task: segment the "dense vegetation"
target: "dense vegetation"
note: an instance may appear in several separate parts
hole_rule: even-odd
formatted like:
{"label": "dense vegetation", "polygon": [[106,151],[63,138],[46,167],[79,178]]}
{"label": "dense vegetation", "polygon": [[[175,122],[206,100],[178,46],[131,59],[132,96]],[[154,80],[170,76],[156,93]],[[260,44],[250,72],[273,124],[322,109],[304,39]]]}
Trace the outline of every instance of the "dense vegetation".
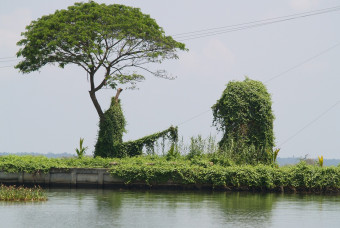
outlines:
{"label": "dense vegetation", "polygon": [[99,129],[98,138],[97,142],[95,146],[94,156],[117,158],[128,157],[142,155],[144,147],[149,153],[154,153],[156,141],[160,139],[166,140],[167,139],[173,144],[177,141],[178,137],[178,131],[176,127],[171,127],[161,132],[154,133],[154,134],[143,137],[139,139],[126,142],[123,142],[123,133],[126,132],[125,128],[126,122],[119,100],[114,97],[113,96],[110,107],[104,114],[105,118],[100,121]]}
{"label": "dense vegetation", "polygon": [[141,158],[130,159],[130,162],[123,161],[110,168],[110,173],[123,178],[126,183],[141,182],[150,185],[166,183],[170,182],[185,185],[190,184],[206,186],[213,186],[214,188],[252,190],[273,190],[282,191],[283,189],[291,191],[316,191],[320,192],[327,191],[340,191],[340,167],[330,167],[324,168],[317,166],[307,165],[304,161],[294,166],[288,166],[279,168],[267,165],[255,165],[257,166],[248,165],[240,166],[232,165],[227,161],[219,159],[213,156],[211,158],[204,156],[206,158],[186,160],[178,160],[168,161],[165,159],[157,159],[146,161]]}
{"label": "dense vegetation", "polygon": [[0,188],[0,201],[43,201],[47,200],[45,193],[40,187],[28,188],[21,186],[18,187],[14,186],[9,186],[1,185]]}
{"label": "dense vegetation", "polygon": [[108,110],[104,112],[104,118],[100,121],[99,125],[99,129],[97,142],[95,146],[94,156],[109,157],[123,157],[127,155],[124,152],[120,150],[120,146],[123,142],[123,133],[126,132],[125,125],[126,127],[126,122],[121,106],[120,102],[113,97],[111,100],[110,106]]}
{"label": "dense vegetation", "polygon": [[228,83],[226,88],[223,92],[221,97],[212,108],[214,118],[213,122],[217,129],[223,132],[223,136],[218,146],[230,155],[234,160],[241,161],[248,164],[256,164],[259,162],[270,164],[275,156],[273,126],[274,116],[272,112],[272,104],[271,97],[266,88],[262,82],[253,80],[247,78],[243,81],[232,81]]}
{"label": "dense vegetation", "polygon": [[111,174],[122,178],[126,184],[137,183],[143,183],[150,186],[159,184],[170,183],[179,184],[185,186],[193,185],[235,190],[257,190],[280,191],[283,189],[291,191],[315,191],[319,192],[340,191],[340,166],[336,167],[322,167],[315,165],[308,165],[304,162],[300,162],[298,165],[281,167],[277,167],[274,165],[235,165],[232,161],[213,154],[205,154],[203,155],[190,158],[186,156],[173,157],[169,156],[139,156],[128,158],[95,158],[85,157],[81,159],[73,158],[49,159],[42,156],[37,157],[29,156],[15,156],[13,155],[0,157],[0,170],[6,172],[27,172],[32,173],[43,172],[47,172],[52,168],[71,168],[75,167],[90,168],[100,167],[107,168]]}
{"label": "dense vegetation", "polygon": [[39,173],[39,172],[46,173],[52,168],[71,168],[75,167],[82,168],[106,168],[110,167],[110,162],[114,161],[111,159],[106,159],[98,157],[96,158],[84,157],[80,159],[78,158],[48,158],[44,156],[32,156],[28,155],[24,156],[9,155],[7,156],[0,156],[0,171],[12,173],[16,172]]}

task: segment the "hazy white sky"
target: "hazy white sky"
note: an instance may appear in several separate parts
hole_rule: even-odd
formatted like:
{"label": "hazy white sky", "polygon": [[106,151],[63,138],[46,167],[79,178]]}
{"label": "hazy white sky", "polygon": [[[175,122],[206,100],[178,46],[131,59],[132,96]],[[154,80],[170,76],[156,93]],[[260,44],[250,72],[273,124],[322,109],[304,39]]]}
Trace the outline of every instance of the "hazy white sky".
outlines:
{"label": "hazy white sky", "polygon": [[[184,41],[190,51],[186,53],[180,53],[180,60],[166,62],[157,67],[165,69],[178,77],[174,82],[148,76],[146,81],[138,85],[140,90],[122,92],[121,98],[128,125],[128,131],[124,140],[135,139],[180,123],[209,109],[219,98],[229,80],[243,80],[246,75],[253,79],[265,81],[289,69],[328,48],[340,42],[340,11],[329,13],[231,33]],[[89,87],[85,71],[74,66],[61,69],[55,66],[46,66],[39,72],[23,75],[13,68],[0,68],[0,152],[6,152],[73,153],[80,137],[84,137],[90,154],[96,141],[98,118],[88,94]],[[274,112],[276,116],[274,127],[277,146],[289,139],[281,148],[280,157],[294,156],[298,157],[308,154],[312,157],[322,155],[326,158],[340,158],[340,104],[336,106],[325,115],[294,136],[298,132],[339,100],[340,70],[338,62],[340,58],[339,46],[303,65],[265,84],[272,95]],[[229,1],[221,0],[177,0],[167,1],[145,0],[141,1],[123,0],[116,1],[98,0],[98,2],[109,4],[118,3],[141,8],[143,13],[150,14],[165,31],[169,35],[236,24],[326,8],[340,5],[340,1],[330,0],[256,0]],[[1,58],[14,57],[17,50],[16,43],[20,38],[20,34],[31,21],[73,4],[75,0],[1,0],[0,15],[0,67],[13,65],[17,62],[4,62]],[[212,115],[210,111],[180,126],[178,132],[186,138],[200,134],[205,137],[216,132],[212,125]],[[101,92],[99,98],[104,110],[108,107],[110,98],[116,93],[110,89]]]}

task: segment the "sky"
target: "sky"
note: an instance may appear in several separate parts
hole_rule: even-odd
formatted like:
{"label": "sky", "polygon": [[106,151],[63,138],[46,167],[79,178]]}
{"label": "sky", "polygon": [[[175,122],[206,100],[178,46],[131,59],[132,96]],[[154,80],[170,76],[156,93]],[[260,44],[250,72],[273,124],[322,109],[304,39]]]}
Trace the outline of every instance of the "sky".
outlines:
{"label": "sky", "polygon": [[[339,101],[340,69],[340,46],[333,47],[340,42],[340,10],[329,13],[228,33],[187,40],[176,39],[185,43],[189,51],[178,53],[179,59],[164,62],[155,67],[166,70],[177,78],[172,81],[157,78],[146,74],[146,80],[138,85],[139,90],[124,90],[120,96],[128,126],[124,140],[136,139],[165,129],[172,125],[179,126],[179,133],[187,143],[190,137],[200,135],[222,137],[212,125],[211,107],[219,99],[228,82],[234,80],[244,80],[245,76],[264,82],[273,100],[273,111],[276,117],[274,124],[275,140],[277,147],[281,148],[280,157],[303,157],[307,155],[313,158],[322,155],[326,158],[340,158],[340,105]],[[10,62],[1,58],[15,57],[18,48],[15,43],[21,39],[20,34],[31,21],[74,4],[75,0],[1,0],[0,19],[0,152],[74,153],[80,137],[85,138],[84,144],[89,147],[88,154],[92,154],[97,137],[98,125],[98,117],[88,94],[89,85],[85,71],[75,66],[67,66],[64,70],[52,65],[43,67],[40,71],[23,75],[12,67],[3,67],[17,64],[17,59]],[[197,0],[177,0],[167,1],[145,0],[141,1],[123,0],[112,1],[106,0],[98,0],[99,3],[112,4],[116,3],[140,8],[143,13],[148,14],[155,19],[168,35],[172,35],[289,15],[338,6],[340,1],[330,0],[281,0],[277,1],[263,0],[254,1],[248,0],[236,1],[214,0],[209,1]],[[112,90],[103,90],[98,95],[102,108],[107,109],[111,98],[116,92]]]}

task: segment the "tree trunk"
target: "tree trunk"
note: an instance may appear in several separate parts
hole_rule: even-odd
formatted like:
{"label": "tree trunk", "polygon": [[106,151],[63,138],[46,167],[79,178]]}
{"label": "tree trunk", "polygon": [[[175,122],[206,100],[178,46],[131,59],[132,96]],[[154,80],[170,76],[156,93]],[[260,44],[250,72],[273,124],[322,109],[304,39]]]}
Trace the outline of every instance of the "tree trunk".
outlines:
{"label": "tree trunk", "polygon": [[95,107],[100,119],[104,118],[104,114],[96,97],[95,92],[91,91],[89,91],[90,96],[93,103]]}
{"label": "tree trunk", "polygon": [[115,100],[116,104],[117,102],[118,104],[119,98],[120,93],[124,90],[120,88],[119,88],[116,93]]}

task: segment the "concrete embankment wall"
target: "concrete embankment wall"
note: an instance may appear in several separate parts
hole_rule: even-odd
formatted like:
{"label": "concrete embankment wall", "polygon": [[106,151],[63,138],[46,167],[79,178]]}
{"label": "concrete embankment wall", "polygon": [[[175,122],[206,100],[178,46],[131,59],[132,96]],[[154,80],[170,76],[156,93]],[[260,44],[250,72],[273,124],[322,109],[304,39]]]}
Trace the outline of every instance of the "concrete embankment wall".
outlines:
{"label": "concrete embankment wall", "polygon": [[271,189],[247,186],[241,186],[237,187],[229,186],[222,186],[215,188],[210,184],[177,184],[170,180],[164,184],[156,183],[149,185],[142,181],[131,183],[126,186],[121,178],[112,176],[108,171],[108,169],[100,168],[70,168],[66,169],[56,168],[55,169],[51,169],[49,173],[27,173],[23,172],[17,173],[12,173],[0,172],[0,183],[5,184],[25,185],[29,186],[34,185],[39,185],[45,187],[61,187],[80,188],[84,187],[97,188],[103,188],[107,187],[114,188],[146,188],[161,189],[202,190],[206,189],[208,190],[212,189],[228,191],[245,191],[276,192],[291,192],[324,193],[340,193],[340,188],[336,187],[331,187],[322,189],[316,188],[307,189],[303,187],[301,188],[297,188],[289,186],[283,186]]}
{"label": "concrete embankment wall", "polygon": [[36,173],[34,174],[22,172],[18,173],[10,173],[0,172],[0,182],[4,184],[15,184],[38,185],[50,187],[94,187],[117,186],[124,185],[123,180],[117,177],[113,177],[109,174],[107,169],[95,168],[88,169],[82,168],[71,168],[69,169],[51,169],[49,173]]}

